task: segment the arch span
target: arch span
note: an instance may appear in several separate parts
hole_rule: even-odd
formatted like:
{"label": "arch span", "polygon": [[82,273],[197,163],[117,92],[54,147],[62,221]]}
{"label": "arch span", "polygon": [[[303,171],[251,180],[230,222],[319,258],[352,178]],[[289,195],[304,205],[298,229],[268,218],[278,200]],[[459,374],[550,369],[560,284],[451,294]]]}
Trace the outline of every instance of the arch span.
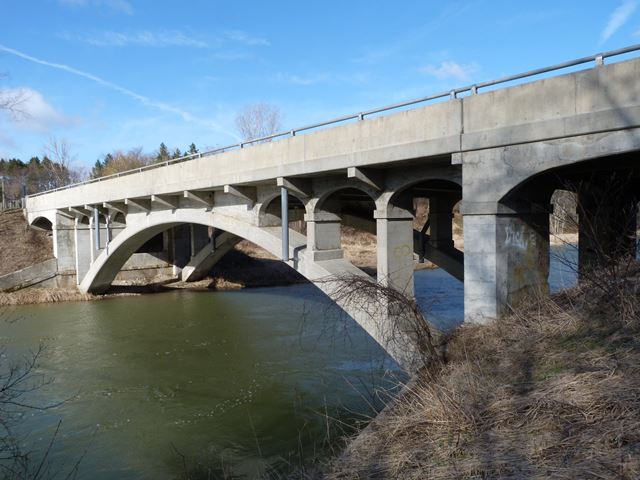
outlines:
{"label": "arch span", "polygon": [[[169,228],[188,223],[204,225],[225,231],[238,237],[244,238],[252,242],[276,256],[280,256],[281,246],[281,240],[278,227],[258,227],[232,217],[227,216],[202,210],[186,209],[178,209],[172,212],[168,210],[154,211],[139,222],[130,222],[104,251],[97,258],[81,282],[80,289],[85,292],[99,293],[103,292],[108,288],[120,269],[131,255],[142,245],[152,237]],[[295,232],[290,232],[290,257],[296,259],[301,251],[307,243],[305,237]]]}
{"label": "arch span", "polygon": [[[143,217],[139,217],[136,223],[133,218],[110,245],[108,250],[103,250],[91,266],[78,288],[84,292],[100,293],[107,289],[122,266],[140,245],[158,233],[168,228],[187,223],[206,225],[225,231],[232,235],[246,239],[277,256],[281,253],[281,227],[260,227],[232,217],[209,211],[190,209],[179,209],[172,211],[154,211]],[[330,298],[334,299],[337,285],[331,278],[337,276],[352,275],[367,276],[362,271],[344,259],[336,259],[324,261],[313,261],[306,253],[306,237],[290,228],[290,259],[286,263],[310,281]],[[408,351],[406,342],[402,350],[395,345],[398,341],[397,337],[390,337],[388,333],[392,320],[375,318],[352,303],[341,304],[338,300],[337,305],[349,315],[400,364],[408,368],[415,359],[413,352]]]}

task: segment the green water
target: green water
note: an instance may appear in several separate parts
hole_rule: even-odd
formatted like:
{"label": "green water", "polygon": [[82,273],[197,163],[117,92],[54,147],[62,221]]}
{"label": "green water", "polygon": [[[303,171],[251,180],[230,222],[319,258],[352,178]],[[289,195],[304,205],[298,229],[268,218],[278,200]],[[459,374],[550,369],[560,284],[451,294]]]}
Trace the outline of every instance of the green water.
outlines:
{"label": "green water", "polygon": [[51,411],[27,411],[18,427],[27,445],[42,453],[50,439],[57,421],[63,421],[53,449],[52,464],[68,469],[85,452],[78,478],[104,479],[151,478],[180,478],[184,471],[183,454],[189,471],[213,472],[212,478],[223,478],[221,468],[229,478],[250,478],[287,471],[326,453],[342,431],[383,404],[372,392],[397,382],[399,374],[384,353],[354,322],[344,319],[312,285],[227,292],[175,292],[92,302],[20,307],[4,315],[0,342],[6,346],[6,358],[14,358],[43,342],[47,347],[38,371],[54,381],[31,396],[30,400],[41,405],[65,401]]}

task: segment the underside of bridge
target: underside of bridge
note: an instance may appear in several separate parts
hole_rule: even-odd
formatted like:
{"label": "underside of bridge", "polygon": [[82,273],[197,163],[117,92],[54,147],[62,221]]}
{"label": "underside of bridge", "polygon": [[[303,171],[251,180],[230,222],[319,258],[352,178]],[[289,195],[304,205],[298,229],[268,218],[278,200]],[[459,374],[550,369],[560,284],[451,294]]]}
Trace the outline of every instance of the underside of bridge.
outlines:
{"label": "underside of bridge", "polygon": [[[637,153],[598,158],[550,170],[533,177],[519,185],[505,196],[502,203],[516,210],[525,203],[536,205],[539,212],[528,218],[530,225],[541,239],[558,233],[549,231],[549,224],[546,220],[546,214],[563,219],[567,231],[578,233],[578,257],[572,265],[582,278],[592,278],[595,272],[610,268],[635,258],[637,249],[637,220],[640,197],[640,171]],[[571,193],[574,197],[570,205],[572,212],[563,211],[568,207],[561,204],[554,207],[551,203],[552,194],[558,190]],[[539,253],[540,258],[544,257],[547,246],[543,245]]]}

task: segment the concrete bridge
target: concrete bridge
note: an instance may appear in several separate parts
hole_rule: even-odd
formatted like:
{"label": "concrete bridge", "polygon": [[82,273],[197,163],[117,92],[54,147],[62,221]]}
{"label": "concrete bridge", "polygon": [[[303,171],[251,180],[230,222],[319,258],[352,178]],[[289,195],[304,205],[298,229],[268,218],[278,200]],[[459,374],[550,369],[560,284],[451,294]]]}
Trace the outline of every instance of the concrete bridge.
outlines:
{"label": "concrete bridge", "polygon": [[[580,268],[594,263],[593,245],[598,239],[586,224],[606,224],[609,233],[605,248],[619,253],[620,238],[630,239],[624,248],[635,248],[635,225],[616,226],[611,210],[587,206],[607,203],[619,210],[637,204],[638,155],[640,140],[640,58],[605,65],[603,59],[640,49],[635,47],[570,62],[559,67],[595,62],[584,70],[500,89],[490,87],[528,74],[462,88],[448,93],[340,119],[337,125],[321,124],[220,150],[28,197],[25,210],[31,226],[52,229],[59,272],[73,273],[81,291],[104,293],[124,265],[155,241],[173,244],[172,262],[186,280],[200,279],[240,239],[247,239],[279,257],[332,297],[332,284],[322,279],[344,273],[367,275],[344,259],[340,238],[340,226],[345,223],[377,234],[377,281],[412,295],[415,254],[422,255],[464,282],[465,321],[483,322],[497,317],[532,292],[548,291],[549,255],[549,202],[554,190],[575,188],[584,206],[580,212]],[[377,323],[348,305],[341,305],[402,364],[408,362],[400,349],[389,345],[385,338],[392,317]],[[453,246],[452,210],[462,200],[464,254]],[[418,197],[429,199],[429,224],[414,228],[414,202]],[[629,178],[613,203],[607,197],[606,178]],[[288,227],[290,220],[306,221],[306,236]]]}

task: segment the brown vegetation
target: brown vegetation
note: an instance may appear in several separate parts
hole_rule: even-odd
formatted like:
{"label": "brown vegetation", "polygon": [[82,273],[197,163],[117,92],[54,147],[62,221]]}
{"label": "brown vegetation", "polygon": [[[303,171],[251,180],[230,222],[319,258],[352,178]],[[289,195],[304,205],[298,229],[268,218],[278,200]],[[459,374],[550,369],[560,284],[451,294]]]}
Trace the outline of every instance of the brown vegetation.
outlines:
{"label": "brown vegetation", "polygon": [[17,209],[0,212],[0,276],[40,263],[53,257],[52,242],[51,237],[45,232],[29,228],[21,211]]}
{"label": "brown vegetation", "polygon": [[8,293],[0,293],[0,307],[5,306],[12,306],[29,304],[52,303],[93,300],[103,298],[101,297],[83,293],[77,290],[50,288],[30,288]]}
{"label": "brown vegetation", "polygon": [[554,297],[530,302],[527,307],[489,325],[468,325],[459,329],[449,341],[446,362],[434,361],[430,367],[422,370],[398,401],[371,424],[330,468],[326,479],[396,478],[400,479],[587,478],[631,479],[640,477],[640,397],[637,393],[640,385],[640,310],[638,306],[639,281],[637,267],[633,277],[617,281],[618,292],[613,299],[596,286],[587,284]]}

